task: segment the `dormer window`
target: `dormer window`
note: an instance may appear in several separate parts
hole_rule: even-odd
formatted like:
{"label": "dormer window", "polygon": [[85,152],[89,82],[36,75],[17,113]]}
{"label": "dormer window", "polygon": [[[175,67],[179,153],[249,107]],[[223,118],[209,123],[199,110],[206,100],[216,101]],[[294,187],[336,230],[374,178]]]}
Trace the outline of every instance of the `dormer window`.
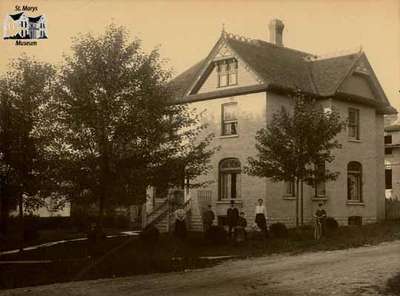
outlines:
{"label": "dormer window", "polygon": [[218,61],[216,64],[218,76],[218,87],[225,87],[229,86],[236,85],[238,81],[238,63],[236,59],[225,59],[227,60]]}

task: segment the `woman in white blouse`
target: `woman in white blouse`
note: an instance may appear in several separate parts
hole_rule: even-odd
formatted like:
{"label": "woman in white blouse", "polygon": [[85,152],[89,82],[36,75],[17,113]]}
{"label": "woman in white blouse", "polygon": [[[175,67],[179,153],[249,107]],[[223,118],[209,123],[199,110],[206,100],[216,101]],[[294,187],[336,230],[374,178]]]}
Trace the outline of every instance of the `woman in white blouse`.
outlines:
{"label": "woman in white blouse", "polygon": [[258,204],[256,205],[255,214],[255,222],[260,229],[260,230],[264,232],[265,236],[268,237],[267,220],[267,212],[265,207],[263,204],[263,199],[258,199]]}

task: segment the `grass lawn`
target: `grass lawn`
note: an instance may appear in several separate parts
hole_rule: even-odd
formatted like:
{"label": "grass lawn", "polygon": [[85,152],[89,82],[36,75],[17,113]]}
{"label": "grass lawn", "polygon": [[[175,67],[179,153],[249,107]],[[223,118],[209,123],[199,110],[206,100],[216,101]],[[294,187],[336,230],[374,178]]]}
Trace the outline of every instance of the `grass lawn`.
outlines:
{"label": "grass lawn", "polygon": [[[272,239],[266,240],[258,239],[250,240],[240,245],[229,243],[214,245],[204,240],[201,233],[191,233],[185,243],[181,244],[172,237],[167,235],[162,235],[157,245],[146,245],[137,238],[127,237],[122,237],[103,240],[97,243],[95,247],[89,245],[89,241],[72,242],[22,253],[1,256],[0,261],[13,260],[52,260],[52,263],[32,264],[0,264],[0,288],[10,288],[76,280],[116,277],[157,272],[167,272],[211,266],[219,262],[198,258],[204,256],[218,256],[233,255],[241,258],[259,256],[277,253],[297,253],[310,251],[342,249],[400,239],[400,221],[395,221],[376,224],[372,224],[359,227],[341,227],[327,237],[315,242],[312,237],[312,229],[303,229],[301,233],[291,230],[287,239]],[[173,259],[181,256],[181,260]]]}
{"label": "grass lawn", "polygon": [[[68,229],[58,228],[60,229],[44,230],[39,230],[38,234],[35,238],[28,240],[23,243],[23,247],[33,246],[49,242],[64,240],[69,240],[73,239],[86,237],[87,233],[77,230],[73,228],[66,228]],[[19,237],[18,233],[10,231],[11,233],[10,237],[6,240],[0,242],[0,251],[3,251],[17,249],[20,247]],[[106,235],[112,235],[116,234],[128,229],[122,229],[104,228]]]}

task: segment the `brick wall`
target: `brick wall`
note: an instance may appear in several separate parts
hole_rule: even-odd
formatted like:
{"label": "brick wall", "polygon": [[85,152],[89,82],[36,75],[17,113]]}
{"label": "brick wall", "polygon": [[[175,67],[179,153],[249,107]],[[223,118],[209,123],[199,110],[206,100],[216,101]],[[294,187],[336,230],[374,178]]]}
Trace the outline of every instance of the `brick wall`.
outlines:
{"label": "brick wall", "polygon": [[[335,151],[335,161],[326,166],[341,173],[337,180],[326,184],[326,197],[323,201],[329,216],[333,216],[342,224],[347,224],[348,216],[363,216],[363,223],[373,222],[384,217],[384,165],[383,142],[383,116],[375,114],[375,110],[369,107],[340,101],[325,100],[321,102],[323,106],[330,106],[339,111],[343,119],[347,119],[349,106],[360,110],[360,141],[350,141],[347,136],[347,129],[341,132],[337,138],[344,148]],[[211,161],[213,168],[208,175],[200,177],[197,181],[209,181],[213,183],[199,190],[210,190],[212,197],[212,206],[217,215],[225,215],[230,202],[218,200],[218,164],[222,159],[234,157],[239,159],[243,168],[247,163],[247,158],[255,154],[255,138],[256,131],[265,126],[272,116],[276,112],[282,107],[291,108],[291,100],[284,96],[271,93],[258,93],[228,98],[224,98],[192,103],[190,106],[200,112],[204,111],[202,120],[210,125],[205,133],[213,132],[216,136],[212,145],[220,145],[220,150],[213,156]],[[285,197],[285,187],[282,182],[274,183],[268,180],[241,174],[241,195],[237,201],[240,209],[245,212],[249,225],[254,221],[254,209],[258,198],[264,199],[271,222],[282,222],[290,226],[295,225],[295,198]],[[350,204],[347,200],[347,164],[351,161],[359,161],[362,165],[363,199],[362,203]],[[238,102],[238,136],[221,137],[221,105],[230,102]],[[304,222],[310,222],[320,200],[314,198],[314,189],[304,184]],[[197,189],[190,191],[193,201],[193,215],[195,221],[201,221],[199,207],[197,203]],[[201,222],[194,229],[201,228]]]}

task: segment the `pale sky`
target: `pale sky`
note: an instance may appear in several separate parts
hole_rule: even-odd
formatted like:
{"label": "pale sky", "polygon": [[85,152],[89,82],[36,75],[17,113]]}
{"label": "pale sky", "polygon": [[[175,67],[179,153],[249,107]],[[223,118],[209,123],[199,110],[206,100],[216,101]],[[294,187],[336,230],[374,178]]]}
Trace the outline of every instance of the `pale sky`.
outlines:
{"label": "pale sky", "polygon": [[39,40],[37,46],[24,47],[15,45],[15,41],[0,39],[0,74],[6,70],[9,59],[17,56],[24,52],[46,61],[56,63],[61,62],[63,53],[68,54],[71,43],[71,37],[79,33],[93,32],[98,33],[102,32],[107,24],[113,23],[127,27],[131,36],[136,36],[143,40],[143,46],[146,52],[159,45],[162,58],[167,59],[170,67],[178,74],[205,57],[219,38],[223,23],[228,32],[245,36],[251,38],[268,40],[268,22],[275,17],[281,19],[285,25],[283,40],[285,46],[316,54],[329,54],[344,50],[355,50],[361,46],[365,52],[392,105],[400,111],[400,0],[348,1],[342,0],[282,1],[131,1],[125,0],[101,1],[75,0],[43,1],[16,1],[0,0],[0,17],[1,23],[7,14],[13,13],[16,5],[38,6],[38,11],[28,16],[44,14],[47,20],[48,40]]}

